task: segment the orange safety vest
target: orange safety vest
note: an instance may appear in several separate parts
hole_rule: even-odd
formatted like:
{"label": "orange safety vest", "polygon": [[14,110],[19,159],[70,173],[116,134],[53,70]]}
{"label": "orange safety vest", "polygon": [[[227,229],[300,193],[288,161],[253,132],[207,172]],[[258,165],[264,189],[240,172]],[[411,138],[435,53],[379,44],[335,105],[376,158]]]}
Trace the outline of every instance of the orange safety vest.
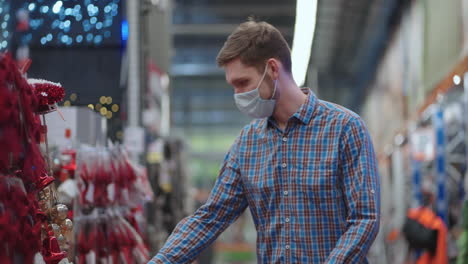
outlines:
{"label": "orange safety vest", "polygon": [[416,209],[410,209],[407,214],[409,218],[416,220],[426,227],[438,230],[437,243],[436,250],[433,256],[428,252],[423,252],[423,254],[416,260],[416,264],[448,264],[447,243],[447,229],[442,219],[435,214],[431,209],[425,207],[421,207]]}

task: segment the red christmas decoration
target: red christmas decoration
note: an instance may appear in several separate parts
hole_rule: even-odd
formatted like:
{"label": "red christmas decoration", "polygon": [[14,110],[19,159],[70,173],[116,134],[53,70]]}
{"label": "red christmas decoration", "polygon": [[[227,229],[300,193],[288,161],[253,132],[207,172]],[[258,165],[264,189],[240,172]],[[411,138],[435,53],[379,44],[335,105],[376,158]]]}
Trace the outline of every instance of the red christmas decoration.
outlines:
{"label": "red christmas decoration", "polygon": [[[61,251],[55,237],[46,234],[48,230],[43,230],[43,226],[48,224],[49,220],[48,211],[41,211],[44,204],[49,201],[41,200],[40,208],[37,195],[55,179],[47,174],[46,163],[39,147],[45,126],[41,124],[38,114],[52,111],[57,108],[56,104],[64,98],[64,91],[61,85],[41,80],[33,81],[30,85],[25,78],[25,72],[30,65],[27,63],[19,67],[9,55],[0,53],[0,145],[2,149],[0,153],[0,240],[2,244],[0,251],[0,263],[14,263],[20,256],[23,263],[33,263],[34,255],[41,251],[47,264],[57,263],[67,255]],[[41,241],[45,234],[46,239]]]}
{"label": "red christmas decoration", "polygon": [[18,116],[18,104],[17,106],[18,99],[17,101],[18,96],[9,91],[6,87],[0,87],[0,124],[10,122],[10,121],[16,119],[14,118]]}
{"label": "red christmas decoration", "polygon": [[36,215],[37,209],[37,203],[34,195],[26,193],[21,181],[11,175],[4,176],[0,175],[0,203],[2,206],[2,210],[0,210],[0,241],[2,241],[2,246],[0,249],[0,263],[11,263],[14,254],[21,254],[23,257],[23,263],[33,263],[33,259],[36,252],[40,251],[41,221]]}
{"label": "red christmas decoration", "polygon": [[58,243],[57,238],[52,236],[44,240],[43,243],[42,254],[44,259],[47,264],[57,264],[63,259],[67,256],[66,252],[61,251]]}
{"label": "red christmas decoration", "polygon": [[34,93],[38,100],[38,104],[36,112],[40,114],[48,113],[56,110],[57,106],[55,105],[59,102],[62,101],[65,95],[65,92],[63,88],[60,83],[56,83],[49,81],[38,79],[28,79],[28,83],[33,87]]}
{"label": "red christmas decoration", "polygon": [[39,179],[36,184],[36,187],[41,190],[42,189],[43,189],[53,182],[54,181],[54,177],[47,175],[47,173],[43,172],[39,178]]}

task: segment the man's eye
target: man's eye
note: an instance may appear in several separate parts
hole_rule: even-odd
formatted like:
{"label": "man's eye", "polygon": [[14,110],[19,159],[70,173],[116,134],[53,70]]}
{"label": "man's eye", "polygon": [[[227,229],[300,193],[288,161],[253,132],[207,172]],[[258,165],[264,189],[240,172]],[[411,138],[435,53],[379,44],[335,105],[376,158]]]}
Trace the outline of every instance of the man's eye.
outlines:
{"label": "man's eye", "polygon": [[246,87],[244,86],[248,85],[248,81],[243,81],[239,82],[239,84],[240,87]]}

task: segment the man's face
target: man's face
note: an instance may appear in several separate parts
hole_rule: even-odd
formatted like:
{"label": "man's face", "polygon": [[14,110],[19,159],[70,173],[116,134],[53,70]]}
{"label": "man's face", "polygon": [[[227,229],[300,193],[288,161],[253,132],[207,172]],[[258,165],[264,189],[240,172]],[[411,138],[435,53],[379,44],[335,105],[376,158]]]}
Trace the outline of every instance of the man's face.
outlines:
{"label": "man's face", "polygon": [[[254,67],[245,65],[239,59],[235,59],[229,63],[224,67],[226,76],[226,80],[234,89],[234,93],[242,93],[251,91],[257,88],[264,72],[260,72]],[[271,77],[270,79],[267,71],[265,78],[260,85],[259,89],[260,97],[264,99],[268,99],[272,96]]]}

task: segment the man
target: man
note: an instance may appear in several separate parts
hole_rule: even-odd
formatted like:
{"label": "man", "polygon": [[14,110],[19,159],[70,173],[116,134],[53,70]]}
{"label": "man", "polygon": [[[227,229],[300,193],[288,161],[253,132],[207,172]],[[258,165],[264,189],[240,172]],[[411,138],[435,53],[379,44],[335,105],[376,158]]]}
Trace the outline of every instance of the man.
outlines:
{"label": "man", "polygon": [[294,81],[291,72],[291,60],[289,46],[279,31],[265,22],[248,21],[242,24],[229,36],[217,58],[218,65],[225,68],[227,82],[234,87],[234,98],[239,110],[256,119],[243,129],[226,156],[218,178],[208,201],[191,216],[186,218],[179,223],[165,245],[150,263],[189,263],[238,217],[249,206],[257,231],[257,262],[266,264],[277,263],[367,263],[366,254],[378,231],[379,225],[379,183],[374,152],[366,127],[359,116],[339,106],[319,100],[309,89],[300,89]]}

